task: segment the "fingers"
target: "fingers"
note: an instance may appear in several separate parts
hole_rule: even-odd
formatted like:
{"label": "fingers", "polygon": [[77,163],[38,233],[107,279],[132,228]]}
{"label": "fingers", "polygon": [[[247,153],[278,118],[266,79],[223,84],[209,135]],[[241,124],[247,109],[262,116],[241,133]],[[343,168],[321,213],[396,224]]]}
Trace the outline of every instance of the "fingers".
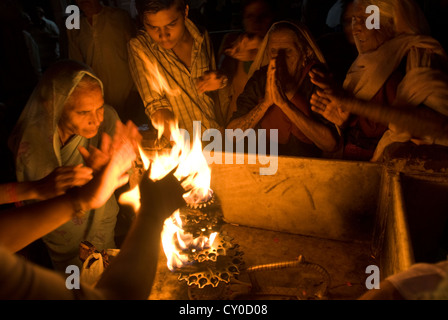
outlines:
{"label": "fingers", "polygon": [[220,89],[226,86],[227,84],[227,77],[218,73],[217,71],[207,71],[201,77],[196,80],[196,86],[199,93],[204,93],[210,91],[215,91]]}
{"label": "fingers", "polygon": [[310,101],[311,106],[311,110],[317,113],[322,114],[324,113],[327,107],[331,102],[328,98],[326,98],[321,92],[320,95],[318,90],[317,92],[312,95]]}
{"label": "fingers", "polygon": [[325,108],[327,105],[331,103],[331,100],[323,93],[318,91],[312,95],[310,101],[311,105],[321,108]]}
{"label": "fingers", "polygon": [[78,149],[82,156],[85,162],[88,162],[89,156],[90,158],[90,153],[85,147],[81,146]]}
{"label": "fingers", "polygon": [[103,133],[102,136],[100,150],[106,154],[110,154],[110,152],[112,145],[112,140],[110,136],[107,133]]}
{"label": "fingers", "polygon": [[316,69],[312,69],[309,73],[310,77],[310,81],[315,85],[324,90],[329,89],[332,87],[332,86],[329,80],[327,78],[329,77],[324,73]]}

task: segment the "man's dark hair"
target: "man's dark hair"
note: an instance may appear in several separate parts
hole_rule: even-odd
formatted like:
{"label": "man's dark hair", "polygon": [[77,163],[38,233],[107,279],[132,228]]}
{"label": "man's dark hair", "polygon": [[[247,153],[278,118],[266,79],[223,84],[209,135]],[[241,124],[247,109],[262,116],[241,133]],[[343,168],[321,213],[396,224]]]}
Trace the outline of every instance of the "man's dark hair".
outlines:
{"label": "man's dark hair", "polygon": [[179,12],[185,12],[186,6],[186,0],[136,0],[135,4],[139,15],[142,16],[146,13],[156,13],[162,10],[165,10],[170,8],[174,5]]}

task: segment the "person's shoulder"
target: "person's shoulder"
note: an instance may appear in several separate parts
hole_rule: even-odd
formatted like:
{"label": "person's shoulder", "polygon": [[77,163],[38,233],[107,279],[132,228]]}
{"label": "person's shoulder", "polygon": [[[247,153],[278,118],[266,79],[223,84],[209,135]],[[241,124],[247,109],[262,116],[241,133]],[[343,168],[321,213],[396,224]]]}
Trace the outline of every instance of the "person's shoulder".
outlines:
{"label": "person's shoulder", "polygon": [[194,38],[201,37],[208,38],[209,36],[208,29],[207,31],[206,27],[200,24],[198,24],[187,18],[185,21],[185,25],[187,29],[192,35]]}
{"label": "person's shoulder", "polygon": [[117,111],[110,105],[106,103],[104,105],[104,116],[106,120],[106,115],[108,119],[117,119],[119,117]]}
{"label": "person's shoulder", "polygon": [[132,47],[137,48],[141,48],[143,47],[145,43],[150,43],[154,42],[152,40],[147,33],[143,30],[138,30],[136,35],[129,40],[129,45]]}

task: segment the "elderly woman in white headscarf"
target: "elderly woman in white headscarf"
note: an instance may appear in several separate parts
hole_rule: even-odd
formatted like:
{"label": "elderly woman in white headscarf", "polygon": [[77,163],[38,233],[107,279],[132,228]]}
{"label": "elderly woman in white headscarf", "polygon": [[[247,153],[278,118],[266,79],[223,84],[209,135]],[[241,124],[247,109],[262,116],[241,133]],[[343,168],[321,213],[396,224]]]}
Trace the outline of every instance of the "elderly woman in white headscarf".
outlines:
{"label": "elderly woman in white headscarf", "polygon": [[[336,90],[321,72],[311,72],[312,81],[321,88],[311,99],[314,110],[345,130],[345,159],[379,161],[386,147],[395,142],[404,142],[413,141],[418,143],[447,145],[446,138],[440,138],[432,127],[437,126],[443,132],[445,118],[448,114],[448,57],[438,41],[429,36],[428,24],[421,10],[413,0],[381,0],[373,2],[380,10],[380,29],[367,29],[366,22],[371,13],[366,13],[366,8],[373,3],[366,0],[356,0],[353,21],[353,34],[359,55],[349,70],[343,86],[345,90]],[[415,119],[428,120],[429,125],[424,126]]]}
{"label": "elderly woman in white headscarf", "polygon": [[279,21],[272,26],[265,37],[249,72],[249,79],[244,90],[237,99],[237,109],[234,113],[232,119],[227,127],[231,129],[241,129],[245,131],[251,128],[259,128],[267,130],[267,136],[270,137],[271,130],[278,130],[278,151],[280,155],[308,157],[322,157],[324,152],[332,153],[339,147],[339,139],[335,126],[311,111],[309,100],[316,87],[311,83],[308,73],[312,67],[326,65],[323,56],[306,28],[286,21]]}
{"label": "elderly woman in white headscarf", "polygon": [[[42,188],[48,188],[41,198],[47,198],[61,194],[73,187],[81,186],[91,179],[96,166],[106,162],[107,153],[101,144],[106,142],[103,132],[112,137],[118,117],[114,109],[104,104],[102,83],[86,65],[68,60],[56,63],[48,69],[34,91],[20,117],[10,139],[10,146],[13,150],[16,162],[16,173],[18,181],[36,181],[47,177],[47,181]],[[100,250],[115,247],[114,235],[118,206],[113,195],[103,207],[81,215],[45,236],[43,240],[47,247],[55,269],[64,271],[68,264],[82,266],[79,257],[79,246],[81,241],[87,240]],[[89,164],[85,162],[90,160],[95,160]]]}

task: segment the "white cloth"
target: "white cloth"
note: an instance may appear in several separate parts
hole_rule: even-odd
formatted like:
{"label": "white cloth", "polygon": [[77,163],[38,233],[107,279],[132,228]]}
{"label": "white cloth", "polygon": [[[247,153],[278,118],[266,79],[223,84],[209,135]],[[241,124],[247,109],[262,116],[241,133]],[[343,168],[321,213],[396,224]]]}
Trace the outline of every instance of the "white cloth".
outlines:
{"label": "white cloth", "polygon": [[[392,17],[396,34],[391,40],[387,41],[374,51],[360,54],[351,67],[344,82],[344,88],[362,100],[370,101],[385,84],[394,71],[398,69],[403,60],[407,58],[406,75],[399,85],[394,106],[412,108],[423,105],[436,111],[442,115],[448,116],[448,75],[433,65],[437,62],[448,66],[448,57],[438,41],[427,35],[429,31],[428,25],[423,14],[416,3],[411,0],[404,1],[400,0],[379,0],[378,4],[380,8],[389,10],[385,14]],[[386,147],[395,142],[407,142],[413,138],[410,133],[397,131],[392,124],[379,142],[372,160],[377,161],[382,155]],[[448,145],[448,141],[433,141],[437,144]]]}
{"label": "white cloth", "polygon": [[66,281],[70,274],[63,275],[30,263],[21,257],[8,251],[4,248],[0,246],[0,300],[96,300],[105,299],[100,291],[80,281],[80,288],[69,290],[66,285]]}
{"label": "white cloth", "polygon": [[[58,125],[66,101],[84,75],[88,75],[96,79],[101,83],[88,67],[76,61],[62,61],[56,63],[45,72],[41,80],[33,92],[18,121],[11,136],[10,143],[16,162],[16,173],[18,181],[33,181],[41,179],[48,175],[56,168],[62,166],[72,166],[85,163],[77,147],[82,146],[87,147],[91,145],[98,148],[101,142],[101,137],[103,132],[112,136],[119,116],[110,106],[105,105],[104,119],[96,136],[90,139],[78,135],[74,137],[61,149],[58,131]],[[105,205],[89,212],[82,219],[76,218],[43,237],[53,263],[58,270],[64,270],[67,265],[73,264],[81,267],[81,262],[79,258],[79,242],[86,240],[92,243],[99,250],[114,248],[114,231],[118,209],[118,205],[113,194]]]}
{"label": "white cloth", "polygon": [[444,289],[440,287],[448,277],[448,261],[444,261],[436,264],[421,263],[413,265],[409,270],[389,277],[385,279],[392,283],[404,299],[408,300],[413,300],[429,298],[430,299],[436,291]]}

